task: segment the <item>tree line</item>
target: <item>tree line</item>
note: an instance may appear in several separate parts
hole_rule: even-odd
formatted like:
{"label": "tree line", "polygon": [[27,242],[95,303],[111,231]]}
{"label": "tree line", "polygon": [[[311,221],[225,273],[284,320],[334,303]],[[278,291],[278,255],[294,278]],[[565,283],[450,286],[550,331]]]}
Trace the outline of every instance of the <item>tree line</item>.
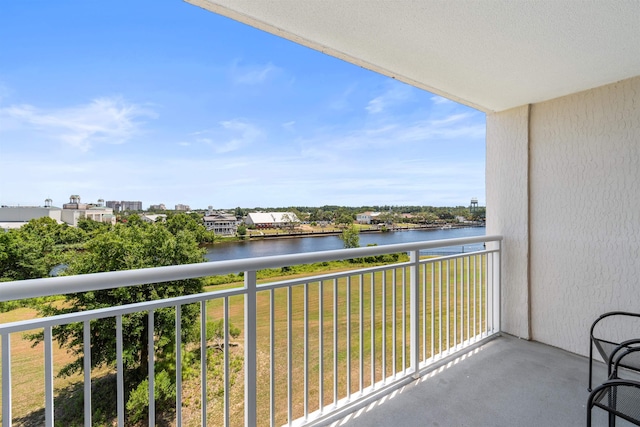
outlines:
{"label": "tree line", "polygon": [[[199,219],[186,214],[177,214],[168,218],[166,222],[147,223],[135,215],[128,216],[126,221],[111,225],[82,219],[76,229],[47,217],[33,220],[21,228],[0,233],[0,281],[7,281],[40,278],[53,274],[72,275],[205,262],[203,244],[213,240],[213,233],[208,231]],[[37,309],[40,315],[50,316],[204,292],[204,278],[183,280],[64,295],[53,301],[16,301],[0,304],[3,311],[15,308],[15,304],[27,304]],[[148,402],[144,397],[148,368],[148,313],[142,312],[123,316],[123,361],[127,379],[127,406],[131,414],[143,414]],[[175,308],[165,308],[154,311],[155,354],[160,385],[175,378]],[[91,368],[114,366],[117,358],[115,340],[115,318],[106,318],[90,323],[91,341]],[[59,344],[67,349],[75,358],[61,369],[59,375],[64,377],[82,370],[84,359],[82,348],[83,328],[81,322],[54,327],[53,336]],[[191,304],[182,307],[182,338],[184,344],[198,341],[198,305]],[[41,332],[29,336],[36,344],[43,338]],[[211,324],[212,336],[220,328]],[[111,412],[114,408],[107,408],[105,414]],[[167,403],[171,396],[166,396]]]}

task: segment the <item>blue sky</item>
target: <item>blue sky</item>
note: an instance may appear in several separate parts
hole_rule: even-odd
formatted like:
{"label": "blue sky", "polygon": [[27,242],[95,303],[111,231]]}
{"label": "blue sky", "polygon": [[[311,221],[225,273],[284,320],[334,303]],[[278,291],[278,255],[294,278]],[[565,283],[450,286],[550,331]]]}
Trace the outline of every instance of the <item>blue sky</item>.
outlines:
{"label": "blue sky", "polygon": [[93,1],[67,0],[56,1],[8,0],[0,2],[0,205],[40,205],[49,197],[59,207],[73,194],[79,194],[83,201],[112,200],[141,200],[144,206],[162,203],[171,208],[180,202],[198,208],[348,205],[423,205],[444,206],[467,205],[474,196],[484,205],[485,114],[472,109],[276,37],[177,0]]}

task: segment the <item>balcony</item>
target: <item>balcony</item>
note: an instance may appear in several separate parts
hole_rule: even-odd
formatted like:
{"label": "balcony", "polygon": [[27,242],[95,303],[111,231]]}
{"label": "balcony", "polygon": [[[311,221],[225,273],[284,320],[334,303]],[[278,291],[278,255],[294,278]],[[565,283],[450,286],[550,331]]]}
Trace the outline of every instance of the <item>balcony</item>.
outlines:
{"label": "balcony", "polygon": [[[167,267],[3,283],[0,301],[89,291],[243,272],[245,286],[64,315],[0,324],[2,355],[2,425],[25,424],[25,413],[15,414],[14,404],[26,392],[41,396],[42,423],[52,427],[65,404],[57,374],[64,356],[53,339],[53,331],[61,325],[75,324],[83,330],[84,341],[79,345],[84,358],[84,372],[77,380],[84,407],[84,425],[93,425],[96,381],[108,374],[115,378],[118,426],[128,423],[125,395],[126,372],[123,365],[123,323],[136,312],[144,314],[148,327],[149,426],[160,422],[155,406],[156,354],[158,336],[154,332],[154,315],[170,309],[175,319],[175,404],[167,425],[356,425],[582,425],[585,418],[587,360],[569,352],[500,335],[500,290],[501,236],[478,237]],[[336,260],[379,256],[402,252],[409,253],[409,261],[281,281],[257,281],[257,270]],[[113,369],[91,369],[91,324],[109,320],[115,325],[117,363]],[[14,367],[22,364],[20,351],[13,351],[26,331],[43,331],[41,378],[26,381],[12,374]],[[199,338],[196,343],[183,344],[181,331],[183,307],[198,307]],[[484,243],[485,250],[438,257],[421,256],[421,250]],[[197,396],[187,393],[186,353],[200,355],[197,367]],[[212,342],[207,339],[207,320],[222,319],[225,331],[216,346],[217,359],[210,356]],[[228,331],[235,325],[242,330],[236,339]]]}

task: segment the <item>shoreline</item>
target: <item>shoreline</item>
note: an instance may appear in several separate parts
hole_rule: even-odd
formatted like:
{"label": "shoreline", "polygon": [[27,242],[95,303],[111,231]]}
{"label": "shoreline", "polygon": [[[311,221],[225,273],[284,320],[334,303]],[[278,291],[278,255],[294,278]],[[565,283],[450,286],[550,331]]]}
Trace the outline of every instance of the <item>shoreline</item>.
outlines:
{"label": "shoreline", "polygon": [[[264,240],[293,238],[302,237],[317,237],[341,235],[343,230],[333,230],[331,231],[303,231],[291,233],[284,233],[257,235],[251,235],[247,234],[244,239],[239,237],[233,238],[227,238],[219,243],[237,241]],[[484,223],[479,224],[455,224],[435,225],[404,227],[387,228],[386,230],[378,229],[367,229],[358,231],[363,234],[397,232],[418,230],[419,231],[432,231],[446,229],[475,228],[485,227]]]}

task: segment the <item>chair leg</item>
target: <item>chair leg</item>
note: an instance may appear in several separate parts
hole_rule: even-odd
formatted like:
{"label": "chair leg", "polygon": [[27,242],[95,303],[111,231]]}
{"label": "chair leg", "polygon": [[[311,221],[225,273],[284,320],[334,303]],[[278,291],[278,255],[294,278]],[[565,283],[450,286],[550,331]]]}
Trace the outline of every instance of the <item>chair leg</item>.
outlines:
{"label": "chair leg", "polygon": [[[612,387],[610,391],[609,392],[609,408],[615,410],[617,405],[617,387]],[[616,416],[613,412],[609,412],[609,424],[608,422],[609,427],[615,427],[616,421]]]}
{"label": "chair leg", "polygon": [[589,372],[588,389],[587,389],[590,393],[592,390],[592,375],[593,355],[593,341],[590,342],[589,359]]}

